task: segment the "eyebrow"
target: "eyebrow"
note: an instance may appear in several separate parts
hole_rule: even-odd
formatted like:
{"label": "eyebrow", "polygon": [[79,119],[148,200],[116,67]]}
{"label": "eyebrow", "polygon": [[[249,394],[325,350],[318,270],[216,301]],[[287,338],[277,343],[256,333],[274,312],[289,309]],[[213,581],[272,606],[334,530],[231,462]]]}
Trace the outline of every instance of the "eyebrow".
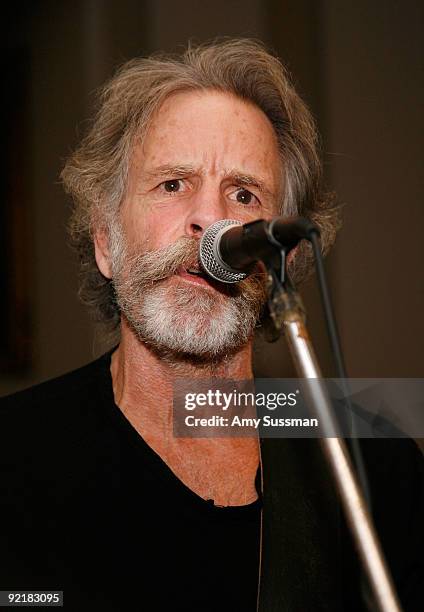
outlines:
{"label": "eyebrow", "polygon": [[[170,177],[174,178],[178,178],[196,174],[203,174],[200,170],[194,166],[185,164],[181,165],[165,164],[152,169],[144,171],[143,174],[145,179],[157,179]],[[257,177],[243,172],[236,169],[233,169],[228,171],[224,171],[224,178],[228,180],[229,179],[238,185],[247,187],[250,186],[256,187],[260,193],[270,197],[274,197],[274,193],[266,187],[264,181]]]}
{"label": "eyebrow", "polygon": [[178,165],[164,164],[166,165],[159,166],[150,170],[144,171],[143,174],[144,178],[151,179],[163,178],[170,177],[181,177],[197,173],[197,169],[190,165]]}
{"label": "eyebrow", "polygon": [[237,185],[244,186],[253,186],[257,188],[259,192],[263,194],[271,197],[274,195],[272,191],[267,188],[262,180],[252,175],[248,174],[242,173],[236,170],[234,170],[227,174],[226,173],[226,178],[232,179]]}

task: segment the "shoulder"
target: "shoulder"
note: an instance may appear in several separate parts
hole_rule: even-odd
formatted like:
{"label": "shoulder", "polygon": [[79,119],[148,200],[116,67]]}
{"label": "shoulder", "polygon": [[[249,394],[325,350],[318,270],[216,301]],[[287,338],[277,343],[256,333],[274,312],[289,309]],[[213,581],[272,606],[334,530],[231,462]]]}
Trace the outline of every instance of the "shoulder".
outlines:
{"label": "shoulder", "polygon": [[29,458],[47,449],[52,449],[71,441],[76,443],[89,431],[101,426],[105,403],[113,401],[113,394],[109,369],[110,355],[108,354],[78,369],[9,396],[0,399],[0,460],[10,461],[13,457],[18,462],[25,457]]}
{"label": "shoulder", "polygon": [[372,510],[375,520],[383,534],[383,540],[394,542],[399,548],[423,538],[422,519],[424,512],[424,456],[416,442],[408,438],[398,438],[396,439],[371,439],[361,440],[361,448],[370,486]]}
{"label": "shoulder", "polygon": [[16,418],[31,417],[36,414],[35,409],[41,409],[45,413],[51,411],[55,412],[60,408],[65,410],[71,407],[73,411],[85,404],[93,404],[111,385],[109,368],[110,362],[110,355],[106,354],[94,361],[75,370],[0,399],[0,422],[16,416]]}
{"label": "shoulder", "polygon": [[360,445],[369,477],[372,482],[373,489],[378,493],[381,488],[387,488],[397,494],[403,493],[397,501],[405,501],[407,491],[419,492],[424,482],[424,459],[423,454],[415,441],[409,438],[389,438],[385,439],[361,439]]}
{"label": "shoulder", "polygon": [[109,355],[104,355],[98,359],[77,369],[50,380],[46,381],[13,394],[0,398],[0,418],[10,410],[28,409],[32,406],[39,405],[45,406],[60,401],[66,403],[73,399],[90,391],[102,378],[106,379],[108,372]]}

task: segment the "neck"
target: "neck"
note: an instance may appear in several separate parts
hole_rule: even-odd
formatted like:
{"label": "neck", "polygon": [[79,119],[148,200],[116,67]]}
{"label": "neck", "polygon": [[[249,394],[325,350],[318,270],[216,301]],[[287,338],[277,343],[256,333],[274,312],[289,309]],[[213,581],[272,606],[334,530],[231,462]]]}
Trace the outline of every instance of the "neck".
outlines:
{"label": "neck", "polygon": [[138,340],[124,321],[122,325],[121,343],[112,356],[111,370],[115,401],[126,417],[146,442],[163,460],[179,479],[197,494],[205,499],[213,499],[216,505],[243,505],[256,500],[255,477],[259,461],[259,448],[257,438],[174,438],[173,433],[173,383],[179,378],[206,378],[210,376],[228,379],[252,379],[251,358],[251,342],[234,355],[214,364],[195,363],[186,359],[171,360],[169,354],[165,360]]}
{"label": "neck", "polygon": [[197,362],[188,358],[173,358],[168,355],[164,357],[159,355],[145,344],[138,340],[124,319],[121,325],[121,343],[112,356],[111,371],[115,402],[126,415],[136,421],[139,425],[143,424],[142,430],[155,428],[158,434],[172,428],[172,413],[173,383],[180,378],[194,379],[199,378],[216,378],[242,380],[252,379],[252,346],[250,342],[234,354],[214,363]]}

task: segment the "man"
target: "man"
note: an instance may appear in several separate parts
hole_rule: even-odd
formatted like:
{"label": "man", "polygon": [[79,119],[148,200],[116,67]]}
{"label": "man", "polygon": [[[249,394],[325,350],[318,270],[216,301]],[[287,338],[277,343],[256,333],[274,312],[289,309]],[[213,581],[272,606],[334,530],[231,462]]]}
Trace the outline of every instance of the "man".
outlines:
{"label": "man", "polygon": [[[295,92],[281,64],[257,43],[240,39],[190,49],[181,57],[155,57],[135,60],[123,66],[103,90],[99,110],[84,141],[68,161],[61,177],[76,202],[70,226],[72,241],[81,258],[81,297],[110,329],[119,329],[120,339],[116,348],[93,364],[5,400],[3,411],[4,432],[2,466],[5,493],[2,502],[4,554],[0,589],[64,590],[64,606],[70,610],[255,610],[257,605],[261,550],[260,448],[257,438],[174,438],[172,431],[173,383],[182,378],[248,379],[252,377],[252,338],[266,299],[262,270],[229,289],[207,278],[198,267],[198,243],[205,229],[219,219],[233,218],[243,223],[280,214],[309,216],[321,229],[324,250],[332,243],[337,226],[337,211],[322,192],[315,128],[309,112]],[[271,562],[265,546],[262,595],[268,610],[340,609],[342,599],[328,594],[339,579],[328,580],[329,566],[317,559],[329,556],[330,545],[315,554],[306,519],[299,533],[305,557],[303,566],[291,548],[279,548],[287,534],[275,542],[276,553]],[[325,597],[303,588],[301,599],[294,598],[304,580],[300,575],[281,585],[270,584],[269,576],[287,580],[287,570],[279,572],[280,557],[311,576],[310,584],[325,583]],[[302,516],[303,493],[275,501],[276,486],[269,504],[277,514],[277,528],[290,531],[286,510]],[[308,251],[299,249],[291,263],[293,275],[299,280],[308,269]],[[265,519],[267,504],[268,467],[264,475]],[[273,535],[267,521],[263,534],[269,542]],[[333,517],[338,525],[336,502],[331,494]],[[311,445],[301,446],[304,456],[312,455]],[[312,539],[325,528],[314,524]],[[316,493],[319,508],[323,498]]]}

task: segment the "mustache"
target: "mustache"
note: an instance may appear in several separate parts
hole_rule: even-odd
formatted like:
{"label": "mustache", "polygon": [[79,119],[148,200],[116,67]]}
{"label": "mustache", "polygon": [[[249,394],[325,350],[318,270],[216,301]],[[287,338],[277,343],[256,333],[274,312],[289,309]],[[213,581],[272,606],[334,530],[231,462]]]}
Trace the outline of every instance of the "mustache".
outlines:
{"label": "mustache", "polygon": [[126,258],[126,265],[135,273],[139,272],[142,276],[146,284],[152,284],[159,281],[164,280],[176,274],[181,267],[199,267],[199,242],[197,239],[183,236],[172,244],[157,250],[149,251],[143,253],[135,252]]}
{"label": "mustache", "polygon": [[[199,239],[186,236],[182,236],[173,243],[165,247],[155,250],[142,252],[138,250],[128,254],[121,261],[121,265],[129,271],[132,278],[137,279],[138,289],[148,288],[175,275],[182,268],[201,268],[199,256]],[[239,283],[233,284],[222,283],[211,278],[205,272],[205,277],[213,287],[221,293],[230,297],[237,297],[241,295],[249,301],[266,300],[266,273],[258,265],[254,272]]]}

